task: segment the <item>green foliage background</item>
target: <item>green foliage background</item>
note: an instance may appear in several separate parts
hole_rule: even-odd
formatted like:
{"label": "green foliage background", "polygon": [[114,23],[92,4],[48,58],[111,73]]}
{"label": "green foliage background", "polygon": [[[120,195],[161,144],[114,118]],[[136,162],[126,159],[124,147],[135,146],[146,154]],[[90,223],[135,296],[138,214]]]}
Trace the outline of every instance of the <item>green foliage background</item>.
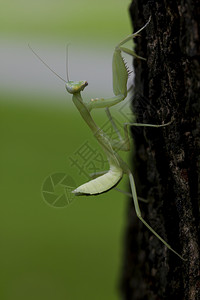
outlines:
{"label": "green foliage background", "polygon": [[[108,300],[118,300],[118,293],[117,288],[121,263],[126,200],[124,196],[119,194],[115,191],[96,197],[79,197],[71,204],[65,208],[58,209],[48,206],[43,200],[41,194],[41,187],[47,175],[56,172],[65,172],[73,177],[77,185],[82,184],[86,179],[79,175],[75,168],[70,167],[69,158],[85,141],[89,140],[94,147],[98,147],[87,127],[83,122],[75,108],[64,104],[52,105],[53,100],[47,91],[45,95],[37,91],[37,96],[32,92],[14,91],[11,84],[9,89],[1,88],[3,92],[0,97],[1,165],[1,192],[0,235],[1,239],[0,258],[1,271],[0,290],[0,299],[5,300],[19,299],[34,300],[68,299],[73,300],[83,299]],[[0,21],[0,32],[1,38],[15,41],[19,39],[36,38],[44,43],[52,39],[56,43],[61,41],[65,47],[66,40],[74,41],[81,40],[91,48],[97,46],[102,48],[107,47],[113,41],[117,41],[131,32],[128,11],[129,1],[121,0],[105,1],[83,0],[75,1],[69,0],[49,1],[1,0]],[[96,119],[101,125],[104,121],[104,112],[95,114]],[[122,183],[122,188],[126,188],[126,183]]]}
{"label": "green foliage background", "polygon": [[100,44],[104,41],[117,40],[127,34],[127,29],[131,31],[130,22],[128,16],[128,6],[130,2],[129,0],[104,0],[100,1],[96,0],[60,0],[56,1],[38,0],[33,1],[19,0],[12,1],[10,0],[1,0],[0,23],[1,32],[8,34],[21,34],[29,36],[41,36],[43,39],[50,38],[68,39],[72,37],[77,41],[77,38],[85,40],[86,39],[91,40],[96,39]]}

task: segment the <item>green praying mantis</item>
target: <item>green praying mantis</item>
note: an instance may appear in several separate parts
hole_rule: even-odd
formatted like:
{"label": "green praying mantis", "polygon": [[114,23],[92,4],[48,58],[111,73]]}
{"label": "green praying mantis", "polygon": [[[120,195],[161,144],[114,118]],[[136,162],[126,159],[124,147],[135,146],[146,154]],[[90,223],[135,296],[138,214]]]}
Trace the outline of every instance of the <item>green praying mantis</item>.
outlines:
{"label": "green praying mantis", "polygon": [[[123,47],[125,43],[139,35],[140,32],[150,23],[150,18],[148,21],[141,29],[134,33],[129,35],[118,44],[115,48],[112,61],[113,83],[113,88],[114,96],[108,99],[100,98],[91,99],[89,102],[84,102],[81,95],[88,84],[87,81],[73,81],[69,80],[67,71],[67,82],[56,73],[39,57],[35,51],[31,48],[32,51],[42,62],[48,68],[57,76],[66,83],[66,89],[68,93],[72,94],[72,99],[82,118],[86,122],[105,154],[109,165],[109,170],[94,174],[94,178],[78,187],[71,192],[77,195],[98,195],[108,191],[117,185],[125,174],[129,177],[130,184],[134,205],[137,216],[150,231],[169,249],[179,257],[184,260],[184,258],[171,247],[142,217],[140,209],[133,175],[129,167],[122,159],[119,155],[118,151],[130,151],[130,143],[128,129],[131,126],[142,126],[158,128],[171,124],[171,121],[161,125],[130,123],[124,123],[124,139],[118,130],[109,110],[110,107],[119,103],[127,97],[128,90],[127,89],[127,84],[129,72],[124,59],[122,56],[122,52],[126,53],[140,59],[144,59],[136,54],[133,50]],[[113,127],[119,138],[118,140],[114,140],[108,137],[103,131],[95,122],[91,115],[91,111],[98,108],[105,108],[109,119]]]}

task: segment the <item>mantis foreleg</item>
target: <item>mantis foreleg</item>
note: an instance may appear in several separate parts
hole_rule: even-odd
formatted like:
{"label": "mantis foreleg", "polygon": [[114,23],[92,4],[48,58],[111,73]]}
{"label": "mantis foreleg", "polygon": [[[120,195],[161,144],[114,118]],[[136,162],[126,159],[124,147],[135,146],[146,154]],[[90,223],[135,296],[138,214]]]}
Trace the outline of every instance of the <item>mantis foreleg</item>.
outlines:
{"label": "mantis foreleg", "polygon": [[89,111],[90,111],[95,108],[104,108],[113,106],[122,101],[126,98],[128,90],[127,91],[127,86],[128,76],[130,72],[123,57],[122,58],[121,52],[123,52],[141,59],[145,59],[136,54],[134,51],[127,48],[122,47],[122,45],[126,43],[128,41],[138,36],[138,33],[142,31],[149,23],[150,21],[150,17],[148,21],[140,30],[139,30],[135,33],[132,34],[128,36],[119,43],[118,44],[115,48],[113,55],[112,65],[113,81],[113,91],[115,95],[114,97],[109,98],[105,99],[103,98],[99,98],[91,99],[89,103],[87,103],[87,107]]}

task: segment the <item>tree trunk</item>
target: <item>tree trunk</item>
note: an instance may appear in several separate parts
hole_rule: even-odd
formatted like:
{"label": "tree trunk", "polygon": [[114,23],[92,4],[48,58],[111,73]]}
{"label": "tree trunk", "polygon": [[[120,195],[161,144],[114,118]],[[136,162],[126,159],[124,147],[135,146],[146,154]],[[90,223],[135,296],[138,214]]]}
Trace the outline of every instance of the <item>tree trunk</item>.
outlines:
{"label": "tree trunk", "polygon": [[185,257],[187,261],[182,260],[164,246],[136,217],[132,201],[128,209],[128,221],[126,237],[126,245],[121,288],[123,299],[129,300],[146,299],[150,300],[167,299],[174,299],[195,300],[200,299],[199,203],[200,189],[199,173],[200,169],[200,75],[200,0],[154,0],[134,0],[130,8],[134,31],[140,29],[151,16],[151,20],[149,24],[135,40],[136,45],[135,52],[148,60],[144,61],[138,59],[134,60],[135,75],[133,109],[139,123],[161,124],[173,120],[171,125],[161,128],[132,128],[135,145],[134,166],[133,171],[135,178],[138,195],[149,200],[149,204],[141,203],[140,205],[144,219],[178,252]]}

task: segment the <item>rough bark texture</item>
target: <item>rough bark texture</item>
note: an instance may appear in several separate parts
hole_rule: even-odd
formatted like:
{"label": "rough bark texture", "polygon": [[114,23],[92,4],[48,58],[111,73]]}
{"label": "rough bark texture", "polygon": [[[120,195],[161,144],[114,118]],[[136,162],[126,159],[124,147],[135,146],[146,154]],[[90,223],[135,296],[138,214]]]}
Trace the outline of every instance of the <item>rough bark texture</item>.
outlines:
{"label": "rough bark texture", "polygon": [[136,217],[132,202],[128,210],[128,225],[126,237],[126,247],[124,255],[123,277],[121,283],[122,298],[131,300],[144,299],[154,300],[163,299],[174,299],[195,300],[200,299],[200,285],[199,214],[200,184],[199,180],[200,144],[200,29],[200,0],[162,0],[158,1],[134,0],[130,8],[134,31],[136,31],[143,26],[151,14],[151,22],[135,41],[136,45],[135,51],[139,55],[147,58],[147,61],[134,60],[135,74],[135,90],[133,102],[133,109],[137,116],[137,121],[141,123],[161,124],[173,118],[173,123],[166,127],[158,129],[150,128],[133,128],[133,137],[135,141],[135,150],[134,171],[138,195],[149,200],[149,204],[140,204],[145,219],[172,247],[185,257],[188,261],[183,261],[165,247]]}

